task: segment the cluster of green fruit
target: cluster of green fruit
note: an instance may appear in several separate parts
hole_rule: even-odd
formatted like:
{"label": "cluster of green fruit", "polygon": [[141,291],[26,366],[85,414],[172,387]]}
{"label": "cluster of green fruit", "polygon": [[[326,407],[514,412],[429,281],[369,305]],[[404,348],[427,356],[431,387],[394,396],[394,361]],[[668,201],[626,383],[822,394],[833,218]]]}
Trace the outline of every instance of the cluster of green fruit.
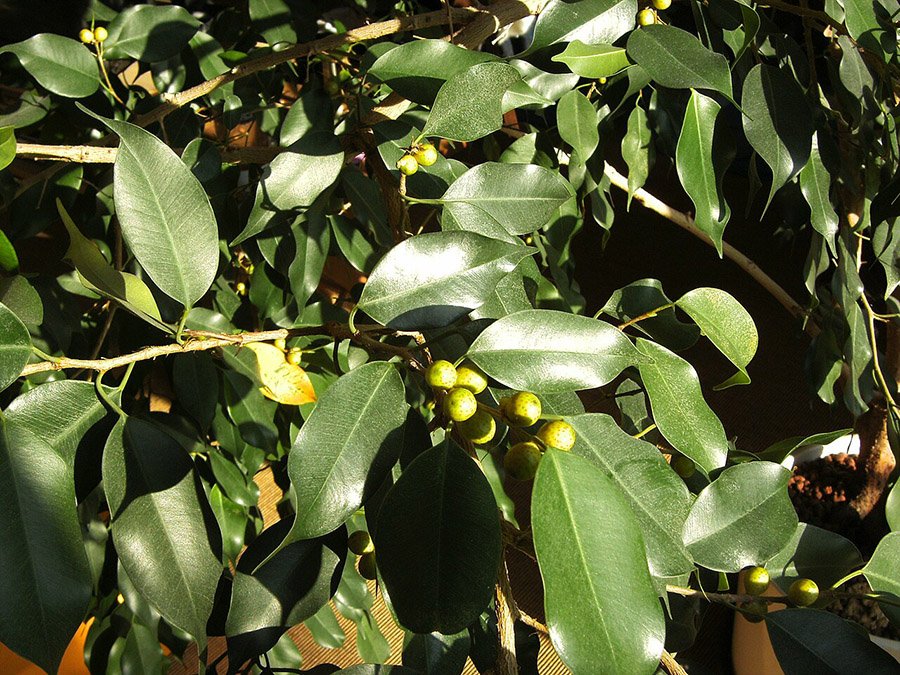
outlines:
{"label": "cluster of green fruit", "polygon": [[[816,583],[808,578],[799,578],[792,583],[788,591],[787,596],[791,603],[798,607],[807,607],[816,603],[819,597],[819,589]],[[771,580],[770,574],[765,567],[756,566],[746,569],[744,575],[744,587],[746,595],[755,596],[762,596],[769,587]],[[740,608],[746,618],[753,622],[764,620],[769,604],[762,599],[743,604]]]}
{"label": "cluster of green fruit", "polygon": [[652,0],[651,3],[652,7],[648,7],[641,10],[638,14],[637,18],[639,25],[646,26],[658,23],[657,11],[663,11],[667,9],[671,6],[671,0]]}
{"label": "cluster of green fruit", "polygon": [[[542,406],[539,398],[531,392],[521,391],[500,400],[498,409],[493,407],[477,402],[476,395],[487,389],[488,381],[486,375],[472,363],[464,363],[458,367],[445,360],[437,360],[428,368],[425,375],[428,385],[443,395],[442,409],[445,417],[462,437],[477,445],[485,445],[496,436],[498,420],[513,428],[524,429],[538,423],[542,414]],[[525,481],[533,479],[544,450],[549,447],[570,451],[576,442],[576,432],[572,426],[561,420],[552,420],[544,423],[531,439],[517,442],[510,446],[505,455],[503,461],[506,472],[515,479]]]}
{"label": "cluster of green fruit", "polygon": [[108,38],[108,30],[101,26],[95,28],[92,30],[87,28],[83,29],[79,32],[79,38],[83,44],[101,44]]}
{"label": "cluster of green fruit", "polygon": [[408,176],[416,173],[420,165],[428,167],[434,164],[438,158],[438,152],[435,146],[428,142],[415,145],[406,152],[398,161],[396,166],[403,175]]}
{"label": "cluster of green fruit", "polygon": [[348,549],[359,557],[357,565],[359,573],[364,579],[373,580],[377,578],[377,569],[374,545],[368,532],[364,530],[359,530],[352,533],[347,540]]}

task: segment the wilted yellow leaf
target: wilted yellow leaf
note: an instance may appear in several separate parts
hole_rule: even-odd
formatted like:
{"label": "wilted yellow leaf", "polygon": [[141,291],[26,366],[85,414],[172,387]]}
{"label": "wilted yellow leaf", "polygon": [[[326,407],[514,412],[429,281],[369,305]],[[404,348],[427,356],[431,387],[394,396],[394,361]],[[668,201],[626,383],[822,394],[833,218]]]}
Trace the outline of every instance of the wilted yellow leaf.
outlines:
{"label": "wilted yellow leaf", "polygon": [[309,378],[304,370],[300,367],[287,362],[283,351],[271,344],[270,343],[251,343],[246,347],[254,352],[257,360],[257,373],[263,385],[260,390],[263,395],[280,403],[291,405],[299,405],[317,401],[316,395]]}

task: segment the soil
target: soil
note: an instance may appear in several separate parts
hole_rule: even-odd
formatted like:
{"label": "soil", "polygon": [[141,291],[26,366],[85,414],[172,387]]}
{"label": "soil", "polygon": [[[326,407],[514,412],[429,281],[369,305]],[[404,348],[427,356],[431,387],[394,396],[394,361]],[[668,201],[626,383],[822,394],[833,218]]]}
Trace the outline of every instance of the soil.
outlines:
{"label": "soil", "polygon": [[[857,469],[859,457],[845,454],[835,454],[803,464],[794,468],[789,485],[789,495],[801,521],[838,533],[854,542],[867,559],[888,530],[882,505],[862,520],[850,504],[863,488],[865,480],[863,473]],[[836,600],[827,607],[829,611],[860,624],[871,634],[893,639],[900,639],[900,630],[891,624],[874,600],[853,598]],[[864,580],[853,580],[839,590],[856,593],[870,593],[871,589]]]}

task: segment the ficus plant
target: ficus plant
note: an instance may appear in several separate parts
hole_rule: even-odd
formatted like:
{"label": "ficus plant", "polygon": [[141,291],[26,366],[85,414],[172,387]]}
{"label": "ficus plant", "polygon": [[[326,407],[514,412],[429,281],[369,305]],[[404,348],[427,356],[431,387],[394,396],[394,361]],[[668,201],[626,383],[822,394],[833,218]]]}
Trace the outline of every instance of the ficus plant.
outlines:
{"label": "ficus plant", "polygon": [[[848,621],[822,610],[845,579],[863,574],[891,619],[900,617],[900,496],[893,473],[897,423],[900,172],[897,0],[675,0],[497,0],[493,2],[232,0],[145,3],[93,1],[70,34],[43,33],[0,47],[0,388],[0,643],[53,673],[80,624],[91,621],[84,655],[92,672],[160,672],[196,642],[188,670],[298,671],[303,657],[286,630],[303,622],[322,646],[344,641],[333,610],[356,623],[360,660],[383,664],[390,651],[370,612],[377,594],[409,642],[398,672],[460,673],[468,658],[483,673],[535,672],[534,649],[523,636],[544,632],[561,660],[575,673],[682,673],[677,654],[697,636],[691,627],[710,601],[765,622],[784,672],[887,672],[897,665]],[[760,339],[753,318],[733,296],[711,284],[671,297],[655,278],[635,279],[589,315],[572,252],[583,229],[610,231],[626,211],[655,210],[735,263],[797,319],[792,339],[808,341],[808,382],[819,397],[856,418],[867,488],[855,506],[864,515],[885,501],[890,532],[864,557],[845,537],[797,520],[782,460],[806,442],[823,442],[847,430],[785,440],[756,455],[736,445],[710,405],[718,388],[753,387],[747,371]],[[806,296],[793,298],[727,240],[732,210],[721,186],[741,180],[754,218],[766,213],[810,253],[791,275],[805,281]],[[543,583],[544,618],[526,615],[511,592],[505,558],[513,547],[536,561]],[[702,381],[682,353],[702,340],[732,364],[718,381]],[[658,172],[694,204],[684,213],[643,187]],[[263,522],[259,501],[262,474],[284,491],[277,522]],[[592,389],[617,403],[616,415],[587,411],[578,393]],[[511,486],[530,493],[530,523],[517,521]],[[209,659],[208,640],[225,636],[224,657]],[[745,591],[734,574],[749,566]]]}

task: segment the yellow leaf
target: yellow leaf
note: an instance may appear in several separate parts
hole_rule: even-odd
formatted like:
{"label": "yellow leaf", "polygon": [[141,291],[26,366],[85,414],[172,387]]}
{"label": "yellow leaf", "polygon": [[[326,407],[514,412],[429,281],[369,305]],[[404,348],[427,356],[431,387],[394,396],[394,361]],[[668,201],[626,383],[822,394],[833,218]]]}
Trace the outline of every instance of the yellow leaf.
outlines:
{"label": "yellow leaf", "polygon": [[317,397],[308,376],[303,369],[286,361],[284,352],[272,344],[259,342],[247,344],[247,348],[254,352],[257,360],[257,374],[264,386],[260,388],[261,393],[268,398],[287,405],[299,405],[316,401]]}

